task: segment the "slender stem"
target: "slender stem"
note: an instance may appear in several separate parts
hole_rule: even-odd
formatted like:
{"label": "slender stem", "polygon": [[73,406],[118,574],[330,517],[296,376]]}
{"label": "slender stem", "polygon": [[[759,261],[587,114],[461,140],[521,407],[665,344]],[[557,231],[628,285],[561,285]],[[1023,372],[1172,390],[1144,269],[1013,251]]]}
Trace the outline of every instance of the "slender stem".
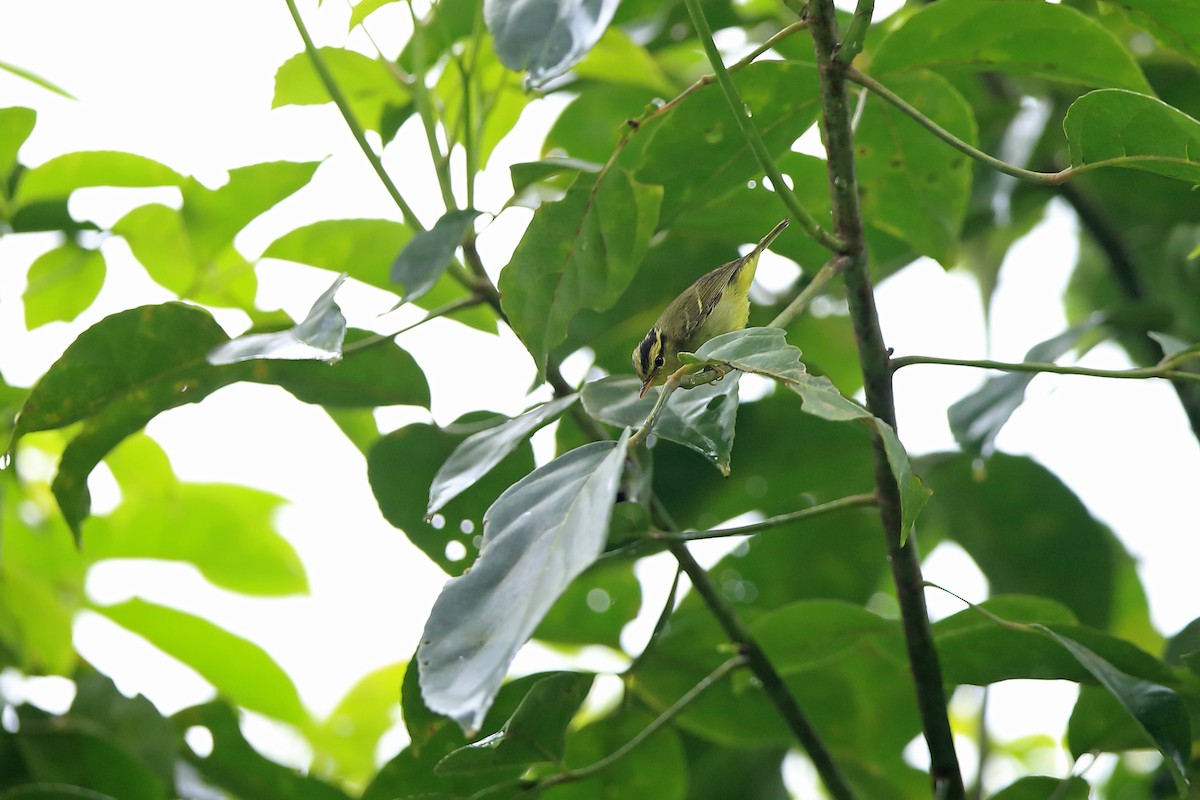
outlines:
{"label": "slender stem", "polygon": [[643,660],[652,650],[654,645],[662,636],[666,630],[670,618],[674,610],[683,569],[677,565],[676,572],[660,615],[643,650],[637,655],[623,673],[627,676],[635,674]]}
{"label": "slender stem", "polygon": [[422,318],[396,331],[385,334],[376,334],[345,346],[342,351],[344,356],[372,348],[393,340],[398,336],[414,329],[434,319],[448,315],[462,309],[479,305],[486,301],[478,295],[469,295],[449,302],[444,305],[430,311]]}
{"label": "slender stem", "polygon": [[1200,381],[1200,373],[1193,373],[1169,368],[1161,365],[1123,370],[1114,370],[1062,365],[1046,362],[1004,362],[989,360],[956,359],[931,356],[913,355],[891,360],[892,371],[908,366],[920,364],[930,364],[971,367],[1009,372],[1048,373],[1119,379],[1140,379],[1159,378],[1173,380]]}
{"label": "slender stem", "polygon": [[453,193],[448,157],[442,151],[437,138],[437,123],[425,80],[426,69],[425,32],[418,19],[411,0],[407,4],[413,27],[413,47],[415,75],[411,85],[415,106],[422,123],[430,156],[433,162],[443,200],[447,210],[452,210],[458,208]]}
{"label": "slender stem", "polygon": [[[809,21],[820,78],[823,128],[835,231],[845,243],[844,255],[849,259],[843,274],[861,367],[867,408],[878,418],[896,428],[895,409],[889,355],[881,334],[868,264],[859,200],[847,76],[856,70],[837,61],[838,33],[833,0],[810,0]],[[882,442],[876,435],[873,450],[876,483],[882,527],[901,615],[918,709],[930,755],[930,771],[935,796],[963,800],[965,793],[949,722],[941,671],[926,608],[915,534],[902,543],[900,494]]]}
{"label": "slender stem", "polygon": [[939,125],[878,81],[850,65],[845,65],[845,74],[848,79],[868,89],[896,107],[938,138],[963,153],[991,167],[997,171],[1030,182],[1046,185],[1057,185],[1062,183],[1080,170],[1068,168],[1058,172],[1046,173],[1029,170],[1010,164],[982,151],[959,138]]}
{"label": "slender stem", "polygon": [[711,29],[698,0],[684,0],[702,45],[731,110],[747,142],[764,172],[770,178],[773,187],[793,218],[813,239],[834,252],[840,252],[843,248],[843,243],[838,237],[819,225],[815,219],[802,205],[784,181],[781,173],[752,119],[750,111],[741,96],[714,43]]}
{"label": "slender stem", "polygon": [[[668,542],[668,548],[690,580],[694,589],[717,619],[731,641],[738,645],[749,667],[761,684],[764,692],[808,755],[830,795],[836,800],[854,800],[855,795],[841,770],[803,710],[775,668],[701,565],[694,559],[684,542]],[[653,497],[652,510],[656,525],[672,530],[676,527],[660,501]]]}
{"label": "slender stem", "polygon": [[694,686],[636,735],[610,755],[588,766],[553,775],[538,783],[536,787],[539,792],[556,785],[582,780],[590,777],[608,768],[627,755],[674,718],[696,699],[700,694],[733,670],[746,664],[746,658],[739,654],[728,659]]}
{"label": "slender stem", "polygon": [[872,19],[874,8],[874,0],[858,0],[853,16],[836,54],[836,58],[839,63],[846,65],[850,65],[854,59],[861,51]]}
{"label": "slender stem", "polygon": [[405,200],[384,168],[380,159],[367,141],[364,130],[357,120],[343,92],[333,77],[318,50],[315,46],[293,0],[285,0],[298,31],[302,38],[307,53],[319,78],[342,115],[354,138],[377,174],[386,189],[400,210],[407,224],[418,233],[425,230],[415,213]]}
{"label": "slender stem", "polygon": [[648,538],[666,541],[690,541],[746,535],[825,515],[842,509],[878,505],[878,500],[875,494],[859,494],[849,496],[785,514],[774,516],[758,522],[730,528],[701,531],[686,531],[682,532],[658,531],[651,533]]}
{"label": "slender stem", "polygon": [[768,327],[784,328],[800,315],[813,299],[850,261],[843,256],[835,256],[824,265],[807,285],[788,306],[769,323]]}

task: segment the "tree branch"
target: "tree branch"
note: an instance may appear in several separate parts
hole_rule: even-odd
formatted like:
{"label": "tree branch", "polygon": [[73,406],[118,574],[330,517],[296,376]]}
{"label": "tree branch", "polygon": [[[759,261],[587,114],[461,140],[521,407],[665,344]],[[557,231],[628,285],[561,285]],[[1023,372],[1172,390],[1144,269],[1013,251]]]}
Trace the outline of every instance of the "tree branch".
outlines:
{"label": "tree branch", "polygon": [[[837,61],[838,35],[833,0],[811,0],[809,21],[818,67],[821,73],[822,113],[835,231],[846,244],[842,254],[849,260],[843,273],[863,376],[867,409],[895,429],[896,423],[889,355],[881,334],[867,262],[855,166],[847,74],[855,70]],[[942,675],[926,609],[915,535],[910,535],[902,546],[900,494],[880,438],[874,438],[875,475],[884,536],[901,614],[918,707],[931,758],[931,775],[935,796],[959,800],[964,799],[964,787],[948,719]]]}
{"label": "tree branch", "polygon": [[913,355],[891,360],[892,371],[911,365],[928,364],[971,367],[1009,372],[1048,373],[1119,379],[1144,379],[1157,378],[1200,382],[1200,373],[1193,373],[1174,369],[1162,364],[1151,367],[1138,368],[1126,370],[1113,370],[1063,365],[1047,362],[1002,362],[983,359],[979,360],[946,358],[933,356]]}

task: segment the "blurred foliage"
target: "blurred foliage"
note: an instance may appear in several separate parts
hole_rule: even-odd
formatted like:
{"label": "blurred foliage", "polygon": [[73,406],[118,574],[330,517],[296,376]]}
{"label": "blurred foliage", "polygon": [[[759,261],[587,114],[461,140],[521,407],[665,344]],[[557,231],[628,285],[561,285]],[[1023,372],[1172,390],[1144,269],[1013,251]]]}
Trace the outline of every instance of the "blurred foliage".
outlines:
{"label": "blurred foliage", "polygon": [[[215,364],[208,356],[227,341],[212,310],[240,309],[266,334],[294,323],[257,303],[259,261],[335,272],[493,336],[508,323],[561,396],[561,359],[587,349],[596,374],[628,375],[629,353],[668,302],[701,273],[735,257],[786,213],[708,72],[683,2],[584,3],[442,0],[432,3],[394,61],[333,44],[286,58],[275,74],[271,107],[333,103],[315,55],[345,95],[352,120],[389,149],[404,123],[424,126],[435,170],[395,176],[403,193],[445,198],[432,232],[413,219],[320,219],[279,236],[256,261],[242,252],[239,234],[281,200],[310,193],[319,164],[278,161],[237,167],[216,190],[138,153],[71,151],[29,168],[20,149],[41,122],[31,108],[0,108],[0,237],[56,233],[25,268],[24,321],[28,330],[80,318],[109,286],[109,263],[96,235],[122,240],[148,276],[177,301],[122,310],[87,327],[32,387],[0,386],[0,665],[13,680],[0,684],[0,798],[239,798],[303,800],[549,796],[784,799],[783,758],[797,744],[758,681],[741,671],[719,679],[679,710],[671,707],[731,656],[727,635],[697,592],[686,593],[648,641],[627,635],[634,617],[656,618],[638,559],[663,547],[653,536],[667,514],[688,531],[760,519],[873,490],[872,439],[864,427],[843,425],[863,384],[853,332],[835,283],[787,331],[805,359],[788,367],[833,380],[825,414],[801,413],[800,398],[771,386],[738,402],[735,379],[677,399],[650,453],[579,472],[577,449],[605,425],[638,425],[650,405],[623,376],[590,382],[581,403],[539,406],[520,422],[477,411],[443,427],[421,419],[380,436],[369,411],[384,405],[430,406],[430,387],[417,361],[387,338],[350,329],[336,365],[272,356]],[[865,239],[875,280],[883,281],[923,255],[975,276],[986,309],[1006,254],[1059,202],[1076,214],[1080,249],[1063,304],[1073,330],[1038,353],[1052,359],[1107,337],[1148,368],[1200,339],[1200,29],[1192,10],[1157,0],[1049,4],[945,0],[874,22],[856,64],[959,139],[1029,170],[1086,169],[1062,185],[1023,183],[949,148],[880,96],[860,94],[855,145]],[[1200,620],[1174,635],[1154,629],[1134,557],[1051,470],[1026,457],[986,451],[1023,396],[1025,380],[1012,380],[971,397],[978,451],[929,454],[913,466],[934,495],[916,525],[925,552],[945,541],[961,547],[985,576],[991,599],[933,625],[946,689],[1024,679],[1076,681],[1081,687],[1064,743],[1070,754],[1119,753],[1109,777],[1085,776],[1109,798],[1172,797],[1200,778]],[[114,558],[187,563],[211,586],[257,599],[307,593],[305,564],[274,525],[281,498],[240,485],[184,483],[143,428],[150,419],[239,381],[272,384],[325,409],[366,456],[369,482],[384,517],[453,579],[458,605],[438,621],[455,651],[431,662],[429,649],[363,676],[323,719],[305,707],[291,678],[262,647],[200,616],[137,598],[101,606],[86,592],[90,569]],[[921,730],[877,514],[868,507],[774,525],[728,549],[708,571],[719,595],[756,637],[861,798],[928,797],[928,776],[903,757]],[[768,56],[733,71],[750,116],[798,199],[822,225],[831,226],[826,160],[811,153],[822,79],[806,32],[791,30]],[[188,666],[214,687],[217,699],[166,717],[142,696],[128,697],[76,654],[72,626],[80,613],[99,613]],[[579,670],[521,677],[446,708],[445,663],[479,655],[513,628],[572,657],[599,646],[631,665],[617,688]],[[491,208],[478,205],[473,181],[542,96],[563,99],[533,162],[513,169],[514,197]],[[788,3],[701,0],[721,43],[744,42],[729,64],[797,20]],[[784,291],[755,293],[751,325],[767,324],[831,256],[794,225],[771,248],[800,268]],[[80,215],[73,193],[92,187],[171,187],[179,203],[139,205],[109,227]],[[1024,772],[993,798],[1088,797],[1082,777],[1039,775],[1033,748],[992,743]],[[286,725],[312,748],[308,771],[273,762],[248,743],[240,724],[249,711]],[[476,234],[514,205],[535,210],[509,265],[476,247]],[[51,714],[5,688],[43,674],[70,679],[74,701]],[[483,570],[506,577],[517,562],[533,576],[583,573],[561,592],[540,579],[478,595]],[[87,478],[103,462],[120,490],[116,507],[92,513]],[[536,472],[529,432],[555,422],[555,455]],[[1179,380],[1173,386],[1194,430],[1200,431],[1200,389]],[[351,9],[350,29],[397,0],[363,0]],[[384,751],[402,709],[410,742]],[[577,552],[584,527],[594,548],[609,531],[608,553]],[[448,719],[482,719],[475,743]],[[0,64],[8,74],[65,93],[17,66]],[[468,624],[472,606],[490,611],[482,630]],[[671,719],[640,740],[660,713]],[[1149,769],[1142,750],[1166,756]]]}

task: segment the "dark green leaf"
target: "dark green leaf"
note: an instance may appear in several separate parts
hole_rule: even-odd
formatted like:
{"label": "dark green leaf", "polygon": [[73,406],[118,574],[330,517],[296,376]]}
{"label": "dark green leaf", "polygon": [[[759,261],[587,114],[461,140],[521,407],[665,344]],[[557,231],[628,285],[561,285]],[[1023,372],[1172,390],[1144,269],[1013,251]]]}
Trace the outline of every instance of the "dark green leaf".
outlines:
{"label": "dark green leaf", "polygon": [[57,783],[42,783],[16,786],[6,791],[0,791],[0,800],[117,800],[109,795],[80,787]]}
{"label": "dark green leaf", "polygon": [[435,773],[439,775],[466,774],[491,771],[502,767],[525,766],[547,762],[562,763],[565,749],[567,728],[588,693],[594,678],[591,674],[563,672],[542,678],[530,690],[514,713],[499,732],[451,753],[436,764]]}
{"label": "dark green leaf", "polygon": [[[641,585],[634,573],[632,562],[599,563],[576,578],[544,617],[534,634],[535,639],[549,643],[583,646],[597,644],[620,650],[620,637],[625,626],[636,617],[641,607]],[[621,503],[613,510],[614,523],[623,506],[644,510],[643,506],[631,503]]]}
{"label": "dark green leaf", "polygon": [[33,718],[23,715],[17,747],[31,776],[36,783],[55,784],[81,788],[89,792],[76,798],[94,798],[97,794],[125,800],[161,800],[168,796],[169,787],[135,758],[107,736],[94,730],[93,726],[62,718]]}
{"label": "dark green leaf", "polygon": [[1185,4],[1169,0],[1119,0],[1114,4],[1127,10],[1138,21],[1144,24],[1147,30],[1161,43],[1187,57],[1193,65],[1200,66],[1200,18]]}
{"label": "dark green leaf", "polygon": [[531,87],[537,87],[568,70],[592,48],[604,33],[617,7],[615,0],[580,0],[576,2],[561,0],[483,0],[484,18],[501,61],[511,70],[527,72],[527,81]]}
{"label": "dark green leaf", "polygon": [[18,233],[54,231],[71,234],[86,230],[95,232],[100,228],[92,222],[75,220],[70,214],[68,201],[62,197],[53,200],[36,202],[18,207],[12,214],[9,221],[12,231]]}
{"label": "dark green leaf", "polygon": [[402,287],[400,293],[405,301],[415,300],[427,293],[434,285],[452,260],[456,250],[470,230],[474,220],[481,212],[470,209],[449,211],[440,218],[431,229],[412,237],[395,259],[391,269],[391,280]]}
{"label": "dark green leaf", "polygon": [[[796,602],[767,613],[754,621],[750,630],[782,676],[786,676],[837,658],[860,642],[871,638],[894,639],[901,633],[895,620],[888,620],[857,605],[838,600],[814,600]],[[745,685],[749,679],[744,673],[735,677],[735,684]]]}
{"label": "dark green leaf", "polygon": [[547,464],[508,489],[487,511],[480,558],[469,572],[448,582],[432,609],[418,654],[421,665],[421,688],[427,706],[452,718],[465,729],[478,729],[499,688],[511,660],[570,582],[595,561],[605,544],[610,514],[625,460],[626,432],[618,442],[599,442],[582,447]]}
{"label": "dark green leaf", "polygon": [[[871,97],[858,126],[854,144],[864,220],[911,244],[919,253],[935,258],[948,269],[956,263],[959,234],[967,209],[971,183],[971,162],[965,155],[935,139],[924,128],[890,104]],[[953,85],[935,73],[920,71],[891,76],[888,87],[944,128],[972,146],[978,142],[973,110]]]}
{"label": "dark green leaf", "polygon": [[146,639],[150,643],[189,666],[211,683],[221,695],[246,708],[294,725],[305,726],[309,717],[290,678],[276,662],[256,644],[235,635],[200,617],[137,599],[115,605],[93,607],[97,612]]}
{"label": "dark green leaf", "polygon": [[1142,170],[1196,184],[1200,182],[1200,122],[1156,98],[1130,91],[1108,89],[1091,92],[1075,101],[1068,111],[1063,126],[1070,148],[1072,167],[1120,166]]}
{"label": "dark green leaf", "polygon": [[76,189],[99,186],[134,187],[179,186],[186,180],[173,169],[151,159],[130,153],[107,151],[86,151],[70,153],[53,158],[38,166],[27,170],[22,176],[18,186],[17,199],[23,205],[56,198],[66,198]]}
{"label": "dark green leaf", "polygon": [[565,339],[571,318],[583,308],[602,310],[613,306],[629,284],[647,248],[657,222],[661,188],[636,182],[621,168],[613,166],[597,184],[592,175],[580,175],[563,200],[539,208],[499,280],[503,306],[512,327],[533,356],[540,373],[544,370],[548,353]]}
{"label": "dark green leaf", "polygon": [[[382,58],[376,59],[341,47],[320,47],[317,52],[345,96],[358,122],[366,129],[380,132],[385,106],[402,107],[410,103],[410,91],[389,72],[388,66]],[[271,107],[319,105],[333,102],[317,73],[307,52],[300,52],[281,65],[275,75],[275,88]]]}
{"label": "dark green leaf", "polygon": [[953,0],[931,4],[920,9],[883,40],[868,64],[868,71],[882,79],[889,73],[927,68],[949,73],[956,71],[996,71],[1098,87],[1115,87],[1147,92],[1151,91],[1132,55],[1099,23],[1077,10],[1064,5],[1033,3],[979,2],[975,0]]}
{"label": "dark green leaf", "polygon": [[[642,135],[653,136],[646,148],[643,167],[636,175],[640,181],[662,185],[664,192],[662,218],[667,224],[690,208],[699,207],[734,188],[763,177],[761,169],[734,118],[719,86],[711,85],[692,94],[659,123],[647,125]],[[819,110],[818,72],[812,64],[774,61],[756,63],[736,73],[733,78],[746,104],[753,112],[755,122],[771,155],[785,154],[796,139],[815,123]]]}
{"label": "dark green leaf", "polygon": [[212,752],[206,756],[193,755],[188,759],[207,781],[227,791],[234,797],[262,800],[348,800],[348,796],[337,788],[274,762],[259,754],[244,738],[241,732],[237,713],[223,702],[212,702],[207,704],[184,709],[173,716],[172,721],[180,736],[193,727],[205,729],[212,735]]}
{"label": "dark green leaf", "polygon": [[[947,414],[951,430],[960,446],[971,453],[990,455],[995,438],[1016,409],[1023,403],[1026,389],[1037,373],[1012,372],[988,379],[978,390],[951,404]],[[1024,361],[1048,363],[1055,361],[1076,346],[1080,339],[1103,323],[1105,319],[1098,314],[1050,339],[1033,346],[1026,354]]]}
{"label": "dark green leaf", "polygon": [[1187,766],[1190,759],[1191,745],[1190,723],[1187,710],[1177,694],[1165,686],[1127,674],[1099,656],[1073,636],[1039,625],[1035,625],[1068,651],[1126,709],[1163,755],[1176,783],[1176,787],[1181,795],[1187,791]]}
{"label": "dark green leaf", "polygon": [[499,425],[478,432],[466,438],[440,467],[430,487],[426,515],[431,516],[460,494],[475,484],[510,454],[536,430],[559,416],[579,398],[573,394],[538,406],[523,414]]}
{"label": "dark green leaf", "polygon": [[[592,84],[578,94],[557,117],[547,133],[541,152],[543,156],[564,153],[570,157],[600,164],[607,162],[624,133],[628,130],[625,120],[638,116],[656,100],[659,94],[643,87],[608,84]],[[645,145],[640,135],[633,138],[622,153],[619,163],[626,166],[635,163],[634,154]]]}
{"label": "dark green leaf", "polygon": [[742,800],[791,800],[792,796],[783,782],[782,764],[786,751],[782,749],[756,749],[720,747],[690,735],[681,735],[687,759],[686,772],[688,779],[688,800],[726,800],[734,796]]}
{"label": "dark green leaf", "polygon": [[[694,772],[689,771],[678,736],[670,726],[665,726],[641,742],[620,761],[616,768],[603,770],[584,781],[552,788],[543,795],[548,800],[605,800],[609,798],[653,798],[657,800],[684,800],[699,788]],[[629,705],[601,719],[594,720],[581,729],[572,731],[567,741],[567,763],[570,768],[578,768],[593,764],[613,754],[646,729],[654,717]],[[726,796],[749,800],[746,794],[740,792]],[[749,775],[743,773],[738,776],[743,781],[750,779]]]}
{"label": "dark green leaf", "polygon": [[53,321],[72,321],[93,303],[103,284],[106,272],[105,259],[100,250],[88,250],[69,240],[59,247],[45,253],[36,259],[29,269],[27,286],[22,296],[24,302],[26,328],[30,330]]}
{"label": "dark green leaf", "polygon": [[485,510],[505,489],[533,470],[532,450],[527,443],[519,445],[517,451],[456,498],[450,501],[428,522],[425,518],[430,486],[439,469],[463,440],[465,435],[453,431],[465,426],[461,420],[447,429],[420,424],[406,426],[380,439],[368,455],[368,478],[383,516],[393,525],[403,530],[407,538],[447,573],[457,575],[470,566],[476,557]]}
{"label": "dark green leaf", "polygon": [[122,747],[155,775],[165,787],[173,784],[177,748],[170,724],[149,700],[140,695],[128,699],[118,691],[110,678],[89,670],[85,670],[75,678],[76,694],[67,716],[75,721],[88,721],[101,727],[106,738]]}
{"label": "dark green leaf", "polygon": [[[554,157],[531,162],[523,162],[510,165],[510,174],[513,186],[514,199],[510,202],[536,209],[542,202],[561,199],[566,189],[580,172],[595,174],[600,172],[602,164],[573,158]],[[554,181],[554,188],[538,185],[550,181]]]}
{"label": "dark green leaf", "polygon": [[1200,652],[1200,618],[1197,618],[1168,640],[1163,658],[1166,663],[1178,665],[1188,663],[1192,664],[1193,671],[1200,663],[1193,658],[1190,662],[1188,658]]}
{"label": "dark green leaf", "polygon": [[[691,448],[709,460],[725,475],[729,475],[738,403],[738,375],[734,374],[717,381],[688,390],[674,391],[653,429],[654,435]],[[645,421],[657,401],[658,391],[639,398],[641,382],[635,378],[610,376],[584,385],[582,394],[585,408],[593,418],[612,425],[638,427]]]}
{"label": "dark green leaf", "polygon": [[335,300],[336,293],[347,276],[343,272],[315,302],[304,320],[292,328],[274,333],[248,334],[226,342],[213,349],[207,356],[209,364],[224,365],[255,359],[290,360],[316,360],[334,363],[342,358],[342,344],[346,330],[346,320]]}
{"label": "dark green leaf", "polygon": [[1039,775],[1030,775],[1021,778],[993,795],[991,800],[1045,800],[1050,797],[1059,800],[1087,800],[1091,795],[1090,785],[1082,778],[1074,775],[1063,778]]}

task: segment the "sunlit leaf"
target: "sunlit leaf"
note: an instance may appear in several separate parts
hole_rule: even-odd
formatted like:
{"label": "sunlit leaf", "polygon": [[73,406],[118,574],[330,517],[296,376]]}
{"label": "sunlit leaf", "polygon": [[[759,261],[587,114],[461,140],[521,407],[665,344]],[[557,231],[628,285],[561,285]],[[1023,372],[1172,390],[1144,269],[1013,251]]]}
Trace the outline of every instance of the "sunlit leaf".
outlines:
{"label": "sunlit leaf", "polygon": [[612,83],[643,86],[656,92],[665,97],[673,96],[676,90],[662,68],[648,51],[633,41],[630,36],[616,26],[607,29],[599,40],[583,59],[575,65],[573,71],[577,77]]}
{"label": "sunlit leaf", "polygon": [[[410,91],[392,74],[383,59],[375,59],[354,51],[338,47],[320,47],[317,52],[348,101],[358,122],[366,129],[379,132],[386,106],[403,107],[410,102]],[[300,52],[280,66],[275,76],[275,88],[271,107],[321,105],[334,102],[317,73],[307,52]]]}
{"label": "sunlit leaf", "polygon": [[391,269],[391,280],[401,287],[401,295],[405,301],[415,300],[427,293],[446,269],[464,238],[471,229],[472,222],[481,212],[469,209],[450,211],[443,215],[431,229],[413,236],[396,257]]}
{"label": "sunlit leaf", "polygon": [[18,187],[17,198],[23,204],[29,204],[42,200],[67,197],[76,189],[99,186],[133,187],[177,186],[184,182],[185,178],[171,168],[149,158],[129,153],[110,151],[71,152],[54,158],[23,173]]}
{"label": "sunlit leaf", "polygon": [[[503,65],[493,48],[494,42],[488,37],[475,36],[462,44],[462,49],[443,72],[432,90],[432,98],[441,105],[440,117],[452,142],[465,144],[470,141],[480,165],[486,165],[497,144],[510,133],[532,96],[523,89],[520,77]],[[478,13],[478,3],[474,3],[472,13]],[[474,130],[467,131],[468,122],[474,126]]]}
{"label": "sunlit leaf", "polygon": [[1110,165],[1137,169],[1200,184],[1200,122],[1156,98],[1129,91],[1109,89],[1095,91],[1081,97],[1069,108],[1063,125],[1070,147],[1072,167]]}
{"label": "sunlit leaf", "polygon": [[399,705],[399,688],[406,671],[406,665],[402,662],[376,669],[361,678],[343,697],[331,713],[310,736],[317,746],[319,755],[317,761],[325,767],[320,771],[356,781],[364,781],[374,776],[376,769],[374,754],[380,739],[395,723]]}
{"label": "sunlit leaf", "polygon": [[30,330],[53,321],[71,321],[91,305],[100,291],[106,274],[106,264],[102,251],[83,248],[71,240],[41,255],[29,268],[28,283],[23,295],[26,328]]}
{"label": "sunlit leaf", "polygon": [[76,98],[64,89],[44,78],[20,67],[6,62],[0,62],[0,69],[8,72],[61,96],[71,100],[76,100]]}
{"label": "sunlit leaf", "polygon": [[10,189],[7,178],[17,163],[17,157],[19,149],[33,131],[36,121],[36,113],[33,109],[21,107],[0,108],[0,179],[0,197],[7,197]]}
{"label": "sunlit leaf", "polygon": [[[734,374],[717,381],[688,390],[677,390],[671,395],[653,430],[654,435],[689,447],[704,456],[725,475],[729,474],[738,405],[738,375]],[[640,427],[648,417],[658,398],[658,390],[639,398],[641,381],[629,376],[610,376],[584,385],[583,393],[584,405],[590,415],[601,421],[622,427]]]}
{"label": "sunlit leaf", "polygon": [[564,672],[541,678],[532,688],[500,731],[449,754],[436,765],[435,773],[441,775],[467,774],[490,771],[503,767],[524,766],[548,762],[562,762],[565,750],[567,728],[585,698],[594,678],[591,674]]}
{"label": "sunlit leaf", "polygon": [[476,483],[511,453],[536,430],[556,418],[579,398],[573,394],[541,405],[507,422],[478,432],[466,438],[444,462],[434,478],[429,490],[429,500],[426,510],[427,516],[438,512],[451,500]]}
{"label": "sunlit leaf", "polygon": [[[947,415],[951,430],[960,446],[967,451],[978,454],[990,455],[997,435],[1024,400],[1026,389],[1037,373],[1027,372],[1011,372],[990,378],[976,391],[957,401],[949,407]],[[1026,354],[1024,361],[1047,363],[1053,362],[1075,347],[1082,337],[1103,323],[1104,317],[1095,316],[1080,324],[1073,326],[1059,335],[1033,346]]]}
{"label": "sunlit leaf", "polygon": [[511,660],[571,581],[594,562],[603,549],[613,502],[625,460],[626,432],[618,442],[598,442],[576,449],[528,475],[498,498],[485,515],[484,540],[479,559],[470,571],[446,584],[428,619],[418,654],[421,665],[421,689],[428,707],[451,718],[466,730],[478,729],[503,680]]}
{"label": "sunlit leaf", "polygon": [[527,72],[527,82],[535,88],[569,69],[599,41],[617,8],[617,0],[534,0],[523,2],[516,0],[483,0],[484,18],[501,60],[510,70]]}
{"label": "sunlit leaf", "polygon": [[356,26],[361,24],[370,14],[382,7],[396,1],[397,0],[362,0],[353,6],[349,23],[348,28],[352,30]]}
{"label": "sunlit leaf", "polygon": [[141,636],[158,648],[192,668],[215,687],[221,695],[246,708],[291,724],[306,725],[309,717],[289,676],[259,645],[235,635],[211,622],[196,616],[135,598],[120,604],[91,608],[119,625]]}
{"label": "sunlit leaf", "polygon": [[[872,98],[866,105],[858,126],[854,144],[864,220],[911,244],[919,253],[935,258],[947,268],[955,266],[960,230],[966,213],[971,184],[971,160],[933,137],[924,128],[890,104]],[[976,144],[977,134],[973,111],[949,81],[931,72],[921,71],[892,76],[888,83],[890,88],[942,127],[969,144]]]}
{"label": "sunlit leaf", "polygon": [[561,202],[543,205],[536,213],[499,280],[502,304],[511,325],[530,351],[540,372],[544,370],[548,353],[565,339],[571,318],[582,308],[602,310],[616,302],[631,280],[645,252],[657,222],[661,188],[636,182],[622,169],[614,166],[597,182],[589,175],[581,175]]}
{"label": "sunlit leaf", "polygon": [[1098,21],[1067,5],[1041,3],[978,2],[974,0],[951,0],[922,7],[882,41],[869,62],[868,71],[882,79],[888,73],[927,68],[939,71],[996,71],[1098,87],[1116,87],[1145,92],[1151,91],[1133,56]]}
{"label": "sunlit leaf", "polygon": [[213,349],[207,356],[208,363],[215,365],[222,365],[255,359],[339,361],[342,357],[342,344],[346,330],[346,321],[335,301],[335,294],[347,276],[343,272],[315,302],[304,320],[293,328],[273,333],[245,335],[229,341]]}

